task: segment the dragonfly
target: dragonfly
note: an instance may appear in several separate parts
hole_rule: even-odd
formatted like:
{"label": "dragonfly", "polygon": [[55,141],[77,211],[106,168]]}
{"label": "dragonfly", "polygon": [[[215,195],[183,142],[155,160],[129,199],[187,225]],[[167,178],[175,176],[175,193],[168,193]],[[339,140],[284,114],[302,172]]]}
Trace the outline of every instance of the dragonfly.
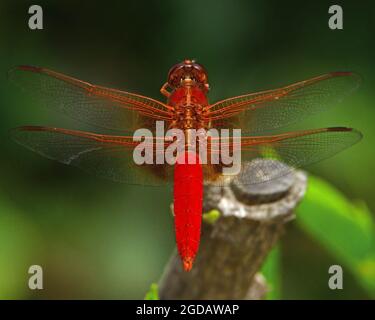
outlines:
{"label": "dragonfly", "polygon": [[[276,179],[291,170],[311,164],[334,155],[359,141],[363,135],[353,128],[335,127],[270,134],[266,133],[300,121],[307,116],[324,110],[340,101],[360,85],[360,76],[351,72],[332,72],[279,88],[232,97],[213,103],[208,102],[209,83],[206,68],[194,60],[186,59],[170,68],[166,82],[159,91],[167,100],[163,102],[146,96],[92,84],[45,68],[30,66],[18,66],[9,71],[9,79],[39,99],[48,107],[71,117],[99,128],[112,130],[113,135],[43,126],[23,126],[11,130],[11,135],[16,142],[48,158],[74,166],[108,179],[132,184],[155,185],[173,184],[174,223],[177,248],[185,271],[191,270],[198,251],[201,231],[203,192],[205,183],[221,187],[229,185],[234,177],[240,178],[244,170],[239,170],[228,178],[224,171],[227,165],[221,162],[214,164],[210,157],[204,164],[198,152],[185,149],[177,154],[175,164],[161,163],[135,163],[134,152],[144,140],[134,139],[135,133],[139,128],[146,128],[155,134],[155,123],[160,121],[169,129],[180,129],[188,142],[192,129],[241,129],[241,136],[237,139],[205,136],[206,147],[212,154],[219,153],[223,144],[234,150],[240,149],[241,166],[259,158],[272,158],[277,154],[277,160],[284,164],[270,176],[259,171],[264,181]],[[161,151],[156,146],[170,147],[173,142],[165,137],[153,136],[147,138],[146,146],[152,148],[152,157],[156,157]],[[243,183],[254,184],[260,181],[247,181],[242,179]]]}

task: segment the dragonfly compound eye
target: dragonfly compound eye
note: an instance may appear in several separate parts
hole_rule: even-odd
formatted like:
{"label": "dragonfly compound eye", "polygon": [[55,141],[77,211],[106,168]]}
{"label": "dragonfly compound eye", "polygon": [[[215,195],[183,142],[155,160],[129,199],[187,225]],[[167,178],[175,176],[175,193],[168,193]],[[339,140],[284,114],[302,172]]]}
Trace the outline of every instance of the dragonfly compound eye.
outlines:
{"label": "dragonfly compound eye", "polygon": [[169,85],[175,88],[180,86],[183,80],[187,79],[191,79],[197,82],[207,91],[209,87],[208,84],[208,80],[207,73],[205,69],[202,65],[197,63],[193,60],[186,59],[180,63],[173,66],[170,70],[168,74],[168,81]]}

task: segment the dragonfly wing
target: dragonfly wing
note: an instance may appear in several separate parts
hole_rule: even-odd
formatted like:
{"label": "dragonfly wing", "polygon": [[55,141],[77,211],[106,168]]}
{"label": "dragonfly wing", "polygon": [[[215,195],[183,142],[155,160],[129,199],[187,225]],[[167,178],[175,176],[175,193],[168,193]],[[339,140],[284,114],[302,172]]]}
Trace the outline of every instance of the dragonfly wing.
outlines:
{"label": "dragonfly wing", "polygon": [[117,90],[94,85],[48,69],[29,66],[19,66],[9,71],[8,75],[9,79],[28,92],[33,96],[40,99],[49,107],[58,110],[71,117],[80,121],[100,127],[110,129],[125,131],[132,131],[136,129],[150,126],[157,120],[171,121],[171,107],[153,99],[139,95]]}
{"label": "dragonfly wing", "polygon": [[[246,165],[251,161],[259,159],[270,159],[274,161],[269,162],[270,171],[264,171],[264,166],[258,161],[254,162],[252,168],[256,171],[255,180],[243,182],[247,184],[253,184],[260,183],[276,179],[290,172],[291,170],[309,165],[330,157],[356,143],[362,138],[362,134],[355,129],[338,127],[303,131],[299,131],[270,136],[242,137],[240,142],[229,142],[231,151],[240,150],[241,156],[240,164],[242,167]],[[231,179],[230,174],[234,170],[229,170],[229,176],[224,174],[224,166],[216,166],[216,172],[210,165],[206,171],[206,180],[220,185],[229,183]],[[223,141],[220,146],[214,142],[209,146],[210,152],[220,152],[219,148],[223,148]],[[237,172],[240,178],[244,170]],[[257,167],[258,162],[259,170]]]}
{"label": "dragonfly wing", "polygon": [[232,128],[241,128],[243,132],[256,133],[269,131],[277,128],[286,126],[296,122],[304,117],[326,109],[331,105],[333,105],[341,100],[359,86],[361,79],[359,75],[349,72],[334,72],[296,83],[282,88],[244,95],[223,100],[211,105],[208,110],[207,119],[211,121],[213,127]]}
{"label": "dragonfly wing", "polygon": [[[17,128],[12,130],[11,134],[13,139],[20,144],[48,158],[70,165],[75,166],[101,177],[116,181],[133,184],[158,186],[166,184],[173,176],[170,166],[146,164],[139,165],[135,163],[133,156],[134,149],[140,142],[133,141],[133,137],[104,135],[80,131],[54,128],[31,126]],[[155,145],[152,141],[151,145]]]}

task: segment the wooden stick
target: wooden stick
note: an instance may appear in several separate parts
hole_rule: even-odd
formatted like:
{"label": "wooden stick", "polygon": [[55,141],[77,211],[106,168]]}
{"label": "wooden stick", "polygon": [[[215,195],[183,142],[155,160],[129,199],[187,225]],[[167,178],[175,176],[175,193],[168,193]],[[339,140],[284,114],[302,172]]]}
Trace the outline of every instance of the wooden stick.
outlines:
{"label": "wooden stick", "polygon": [[[159,284],[159,293],[160,299],[260,299],[264,297],[267,291],[264,278],[258,272],[267,255],[281,235],[284,229],[284,224],[294,218],[293,211],[305,193],[307,176],[301,171],[291,171],[284,165],[274,160],[255,160],[244,165],[242,179],[236,179],[232,182],[230,187],[222,188],[207,186],[205,191],[204,212],[217,208],[222,215],[213,223],[204,223],[202,227],[202,236],[200,248],[194,266],[190,272],[183,271],[180,259],[175,251],[165,269]],[[280,168],[289,172],[279,178],[266,182],[255,184],[247,183],[259,180],[260,173],[267,173],[268,177],[280,172]]]}

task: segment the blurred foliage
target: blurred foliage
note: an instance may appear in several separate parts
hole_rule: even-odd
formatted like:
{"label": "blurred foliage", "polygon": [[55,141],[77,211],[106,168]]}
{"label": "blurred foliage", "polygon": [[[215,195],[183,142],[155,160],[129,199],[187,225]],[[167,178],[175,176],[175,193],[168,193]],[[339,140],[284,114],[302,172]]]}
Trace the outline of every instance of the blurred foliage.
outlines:
{"label": "blurred foliage", "polygon": [[[121,185],[91,177],[80,171],[42,158],[16,145],[9,139],[8,130],[19,125],[44,125],[102,132],[45,109],[39,102],[31,100],[6,81],[5,72],[15,65],[27,64],[47,67],[97,84],[123,89],[161,99],[159,88],[165,81],[168,69],[174,64],[187,57],[195,58],[207,68],[211,87],[210,101],[249,92],[273,88],[331,71],[352,70],[362,75],[364,80],[361,89],[336,107],[300,123],[294,127],[303,129],[330,126],[346,126],[359,128],[364,134],[363,141],[349,150],[309,168],[311,172],[329,182],[351,199],[362,199],[375,212],[374,183],[370,173],[375,171],[374,127],[375,76],[374,45],[373,36],[375,3],[341,1],[344,11],[344,30],[333,31],[328,28],[328,8],[332,3],[327,0],[304,2],[298,0],[206,1],[191,0],[187,3],[182,1],[110,1],[96,6],[90,1],[37,1],[44,9],[44,30],[32,32],[27,25],[29,5],[35,4],[27,0],[1,0],[0,5],[0,115],[0,139],[1,143],[0,174],[0,298],[97,298],[143,298],[151,282],[158,279],[174,246],[173,221],[169,208],[173,193],[171,189]],[[327,292],[327,264],[337,260],[329,253],[336,249],[310,238],[292,226],[285,235],[280,248],[281,298],[369,298],[374,285],[366,284],[367,292],[361,291],[362,278],[345,273],[345,286],[343,292]],[[347,236],[340,244],[337,255],[352,271],[359,270],[364,274],[371,274],[374,269],[369,247],[362,248],[348,231],[349,220],[341,220],[329,233],[340,233],[339,228],[345,228]],[[27,288],[28,268],[32,264],[43,265],[46,289],[32,292]],[[356,227],[352,231],[361,239],[367,239],[366,227]],[[353,204],[353,212],[366,211]],[[347,256],[339,249],[348,247]],[[309,219],[303,211],[300,220]],[[317,220],[320,212],[312,210]]]}
{"label": "blurred foliage", "polygon": [[348,200],[335,188],[323,180],[316,177],[310,176],[307,193],[297,210],[297,222],[303,229],[317,239],[337,260],[338,264],[341,263],[349,269],[359,282],[369,293],[375,299],[375,225],[373,216],[363,202],[352,202]]}
{"label": "blurred foliage", "polygon": [[263,265],[261,271],[266,280],[268,293],[267,291],[266,299],[270,300],[281,299],[281,275],[280,252],[280,247],[276,245],[268,255],[266,260]]}
{"label": "blurred foliage", "polygon": [[42,242],[36,229],[30,221],[7,202],[0,198],[0,205],[2,210],[0,216],[0,242],[1,246],[0,255],[0,299],[18,298],[21,295],[28,281],[28,270],[31,265],[36,264],[32,262],[39,260],[40,250],[42,246]]}
{"label": "blurred foliage", "polygon": [[[342,265],[344,272],[344,288],[346,280],[346,271],[350,271],[360,284],[372,298],[375,298],[375,225],[373,216],[363,202],[352,202],[344,197],[338,190],[322,179],[310,175],[306,194],[296,211],[298,226],[321,244],[334,258],[337,264]],[[266,279],[269,287],[268,299],[281,299],[282,286],[280,276],[282,272],[280,258],[280,248],[276,247],[271,251],[262,268],[262,272]],[[329,278],[327,265],[327,283]]]}

